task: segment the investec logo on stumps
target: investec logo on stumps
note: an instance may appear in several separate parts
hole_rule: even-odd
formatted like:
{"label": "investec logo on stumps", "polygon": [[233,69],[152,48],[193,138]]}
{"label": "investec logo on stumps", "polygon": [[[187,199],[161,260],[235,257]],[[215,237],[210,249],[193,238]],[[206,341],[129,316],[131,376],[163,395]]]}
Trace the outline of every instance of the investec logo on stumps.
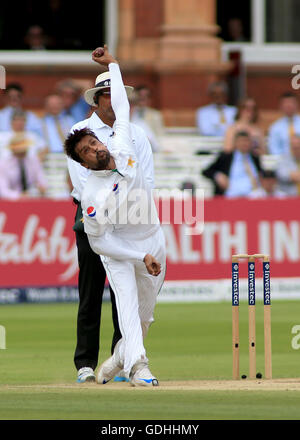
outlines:
{"label": "investec logo on stumps", "polygon": [[239,304],[239,274],[238,269],[239,271],[239,266],[237,263],[233,263],[232,266],[232,305],[234,306],[238,306]]}
{"label": "investec logo on stumps", "polygon": [[264,287],[264,305],[269,305],[271,304],[270,291],[270,267],[269,263],[265,262],[264,264],[263,262],[263,277]]}
{"label": "investec logo on stumps", "polygon": [[251,305],[255,305],[255,264],[253,263],[249,263],[248,268],[248,304]]}

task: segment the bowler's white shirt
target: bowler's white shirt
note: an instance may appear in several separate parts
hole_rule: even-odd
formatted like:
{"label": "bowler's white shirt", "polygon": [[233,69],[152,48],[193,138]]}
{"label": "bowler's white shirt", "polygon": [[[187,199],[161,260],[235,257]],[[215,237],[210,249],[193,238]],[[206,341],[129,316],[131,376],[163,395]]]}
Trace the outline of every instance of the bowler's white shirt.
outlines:
{"label": "bowler's white shirt", "polygon": [[[152,150],[148,139],[143,129],[134,124],[130,123],[132,141],[136,151],[136,155],[138,159],[146,180],[152,189],[154,187],[154,171]],[[91,117],[77,123],[71,128],[71,132],[77,129],[88,128],[92,130],[101,142],[109,147],[109,138],[113,133],[113,128],[103,123],[96,113],[94,112]],[[81,200],[81,195],[88,176],[89,177],[90,171],[75,161],[68,157],[67,159],[68,163],[68,168],[73,187],[72,196],[79,201]]]}
{"label": "bowler's white shirt", "polygon": [[129,118],[129,105],[118,64],[112,62],[109,66],[111,81],[111,93],[112,105],[116,116],[114,136],[110,137],[107,146],[115,160],[116,170],[107,170],[92,171],[88,177],[82,195],[82,206],[84,222],[84,229],[87,235],[92,249],[96,253],[119,260],[142,260],[148,251],[142,252],[134,245],[135,241],[141,241],[154,235],[159,228],[159,221],[154,201],[152,195],[152,190],[145,178],[143,170],[140,166],[131,137]]}

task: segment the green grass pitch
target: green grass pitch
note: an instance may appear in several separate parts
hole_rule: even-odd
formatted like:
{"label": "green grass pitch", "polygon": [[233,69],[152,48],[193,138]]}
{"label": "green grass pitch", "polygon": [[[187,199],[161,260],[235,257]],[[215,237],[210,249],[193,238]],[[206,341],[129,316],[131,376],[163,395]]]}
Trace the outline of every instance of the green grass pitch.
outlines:
{"label": "green grass pitch", "polygon": [[[73,363],[73,355],[75,343],[77,304],[22,304],[20,305],[0,306],[0,324],[6,328],[6,350],[0,350],[0,419],[51,419],[72,420],[83,419],[106,420],[154,420],[295,419],[300,419],[300,388],[287,390],[283,388],[265,389],[254,388],[210,389],[171,387],[165,386],[148,389],[130,387],[128,384],[103,386],[96,384],[76,384],[76,373]],[[157,304],[155,319],[145,343],[152,371],[159,379],[162,384],[179,383],[183,381],[209,381],[213,383],[231,381],[232,367],[231,338],[231,303]],[[274,380],[293,378],[296,384],[300,374],[300,351],[292,348],[292,327],[300,324],[300,301],[274,301],[272,307],[272,330],[273,376]],[[247,304],[242,303],[240,307],[240,331],[241,345],[240,368],[241,374],[248,374],[248,335]],[[109,356],[112,328],[110,303],[104,303],[102,314],[100,363]],[[264,373],[263,330],[263,306],[257,304],[257,371]],[[243,385],[252,381],[239,381]]]}

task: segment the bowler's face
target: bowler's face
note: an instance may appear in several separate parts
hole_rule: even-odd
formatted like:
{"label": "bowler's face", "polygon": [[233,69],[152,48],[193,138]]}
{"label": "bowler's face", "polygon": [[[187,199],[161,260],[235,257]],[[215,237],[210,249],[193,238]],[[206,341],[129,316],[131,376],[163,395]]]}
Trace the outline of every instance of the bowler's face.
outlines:
{"label": "bowler's face", "polygon": [[81,140],[76,146],[75,151],[79,156],[81,160],[81,164],[85,167],[90,169],[97,170],[105,169],[109,162],[110,154],[106,146],[101,142],[97,139],[89,135],[85,135]]}

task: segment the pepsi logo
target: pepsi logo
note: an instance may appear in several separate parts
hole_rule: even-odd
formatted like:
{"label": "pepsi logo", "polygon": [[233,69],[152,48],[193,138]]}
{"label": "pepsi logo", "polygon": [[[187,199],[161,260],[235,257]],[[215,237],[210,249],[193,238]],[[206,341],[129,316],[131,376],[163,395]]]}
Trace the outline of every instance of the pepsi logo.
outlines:
{"label": "pepsi logo", "polygon": [[94,217],[96,214],[96,209],[92,206],[91,206],[87,208],[87,215],[90,217]]}

